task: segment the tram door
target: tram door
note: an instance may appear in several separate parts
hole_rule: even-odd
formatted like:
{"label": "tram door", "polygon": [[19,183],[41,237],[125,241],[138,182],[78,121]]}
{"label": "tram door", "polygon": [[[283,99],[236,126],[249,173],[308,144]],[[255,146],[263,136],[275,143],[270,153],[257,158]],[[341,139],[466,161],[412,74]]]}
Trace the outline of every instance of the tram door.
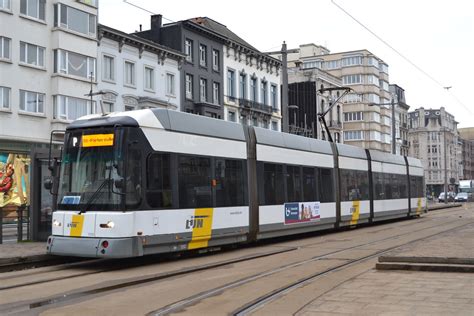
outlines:
{"label": "tram door", "polygon": [[[46,189],[44,185],[45,181],[52,178],[52,174],[48,167],[49,165],[49,152],[43,149],[32,152],[31,159],[31,166],[32,170],[30,183],[31,187],[30,191],[31,193],[30,209],[31,225],[32,239],[36,241],[46,241],[52,230],[52,213],[55,208],[57,196],[52,194],[50,190]],[[51,155],[51,159],[59,159],[60,151],[52,151]]]}

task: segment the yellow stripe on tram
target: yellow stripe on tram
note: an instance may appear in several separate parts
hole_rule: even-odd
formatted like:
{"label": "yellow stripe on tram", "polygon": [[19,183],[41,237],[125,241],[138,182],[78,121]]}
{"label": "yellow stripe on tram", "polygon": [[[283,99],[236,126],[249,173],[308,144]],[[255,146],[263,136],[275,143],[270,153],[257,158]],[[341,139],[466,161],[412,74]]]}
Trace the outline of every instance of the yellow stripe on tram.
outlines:
{"label": "yellow stripe on tram", "polygon": [[422,208],[422,203],[421,198],[418,198],[417,203],[417,207],[416,214],[419,215],[421,214]]}
{"label": "yellow stripe on tram", "polygon": [[192,239],[188,245],[188,249],[195,249],[207,247],[208,243],[211,238],[212,227],[213,215],[213,208],[203,208],[201,209],[195,209],[193,228]]}
{"label": "yellow stripe on tram", "polygon": [[360,201],[356,200],[358,201],[352,201],[352,218],[350,224],[351,225],[356,225],[359,219],[360,215]]}
{"label": "yellow stripe on tram", "polygon": [[75,237],[80,237],[82,234],[84,220],[84,216],[82,215],[73,215],[72,218],[71,225],[70,236]]}

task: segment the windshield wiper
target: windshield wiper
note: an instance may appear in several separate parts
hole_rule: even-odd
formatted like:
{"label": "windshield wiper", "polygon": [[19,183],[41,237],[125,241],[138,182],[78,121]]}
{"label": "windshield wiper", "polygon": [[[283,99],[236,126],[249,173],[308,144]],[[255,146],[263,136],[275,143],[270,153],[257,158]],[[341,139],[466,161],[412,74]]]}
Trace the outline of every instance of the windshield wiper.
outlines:
{"label": "windshield wiper", "polygon": [[81,213],[85,213],[89,209],[92,204],[92,203],[97,197],[104,186],[108,183],[110,179],[108,178],[106,179],[104,179],[104,180],[97,189],[92,195],[84,207],[80,212]]}

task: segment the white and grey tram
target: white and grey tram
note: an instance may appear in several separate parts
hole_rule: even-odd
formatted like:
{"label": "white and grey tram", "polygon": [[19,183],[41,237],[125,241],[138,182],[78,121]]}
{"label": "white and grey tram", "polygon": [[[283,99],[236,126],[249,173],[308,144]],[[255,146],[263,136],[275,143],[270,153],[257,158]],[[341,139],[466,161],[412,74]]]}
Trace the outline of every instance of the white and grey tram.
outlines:
{"label": "white and grey tram", "polygon": [[131,257],[248,242],[279,236],[295,234],[420,215],[426,206],[421,162],[414,158],[393,155],[346,145],[327,142],[164,109],[148,109],[128,112],[89,116],[77,120],[67,127],[59,181],[57,210],[53,213],[52,234],[48,239],[47,249],[50,254],[92,257]]}

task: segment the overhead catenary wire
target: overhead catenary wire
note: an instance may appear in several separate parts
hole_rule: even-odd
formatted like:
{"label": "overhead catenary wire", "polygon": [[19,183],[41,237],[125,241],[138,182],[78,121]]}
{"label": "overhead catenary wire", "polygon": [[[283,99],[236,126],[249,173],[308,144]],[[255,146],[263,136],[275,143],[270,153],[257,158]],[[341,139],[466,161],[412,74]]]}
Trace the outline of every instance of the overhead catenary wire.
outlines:
{"label": "overhead catenary wire", "polygon": [[[156,15],[156,13],[145,8],[137,5],[126,0],[123,0],[123,2],[137,8],[153,15]],[[162,19],[166,20],[173,23],[176,22],[163,16],[162,15]]]}
{"label": "overhead catenary wire", "polygon": [[[333,0],[330,1],[343,12],[358,24],[366,30],[394,52],[420,72],[431,80],[444,90],[447,85],[444,85],[419,66],[412,61],[398,50],[364,24],[342,7]],[[448,90],[447,91],[459,104],[465,108],[465,110],[474,115],[474,112],[468,107],[456,96]]]}

